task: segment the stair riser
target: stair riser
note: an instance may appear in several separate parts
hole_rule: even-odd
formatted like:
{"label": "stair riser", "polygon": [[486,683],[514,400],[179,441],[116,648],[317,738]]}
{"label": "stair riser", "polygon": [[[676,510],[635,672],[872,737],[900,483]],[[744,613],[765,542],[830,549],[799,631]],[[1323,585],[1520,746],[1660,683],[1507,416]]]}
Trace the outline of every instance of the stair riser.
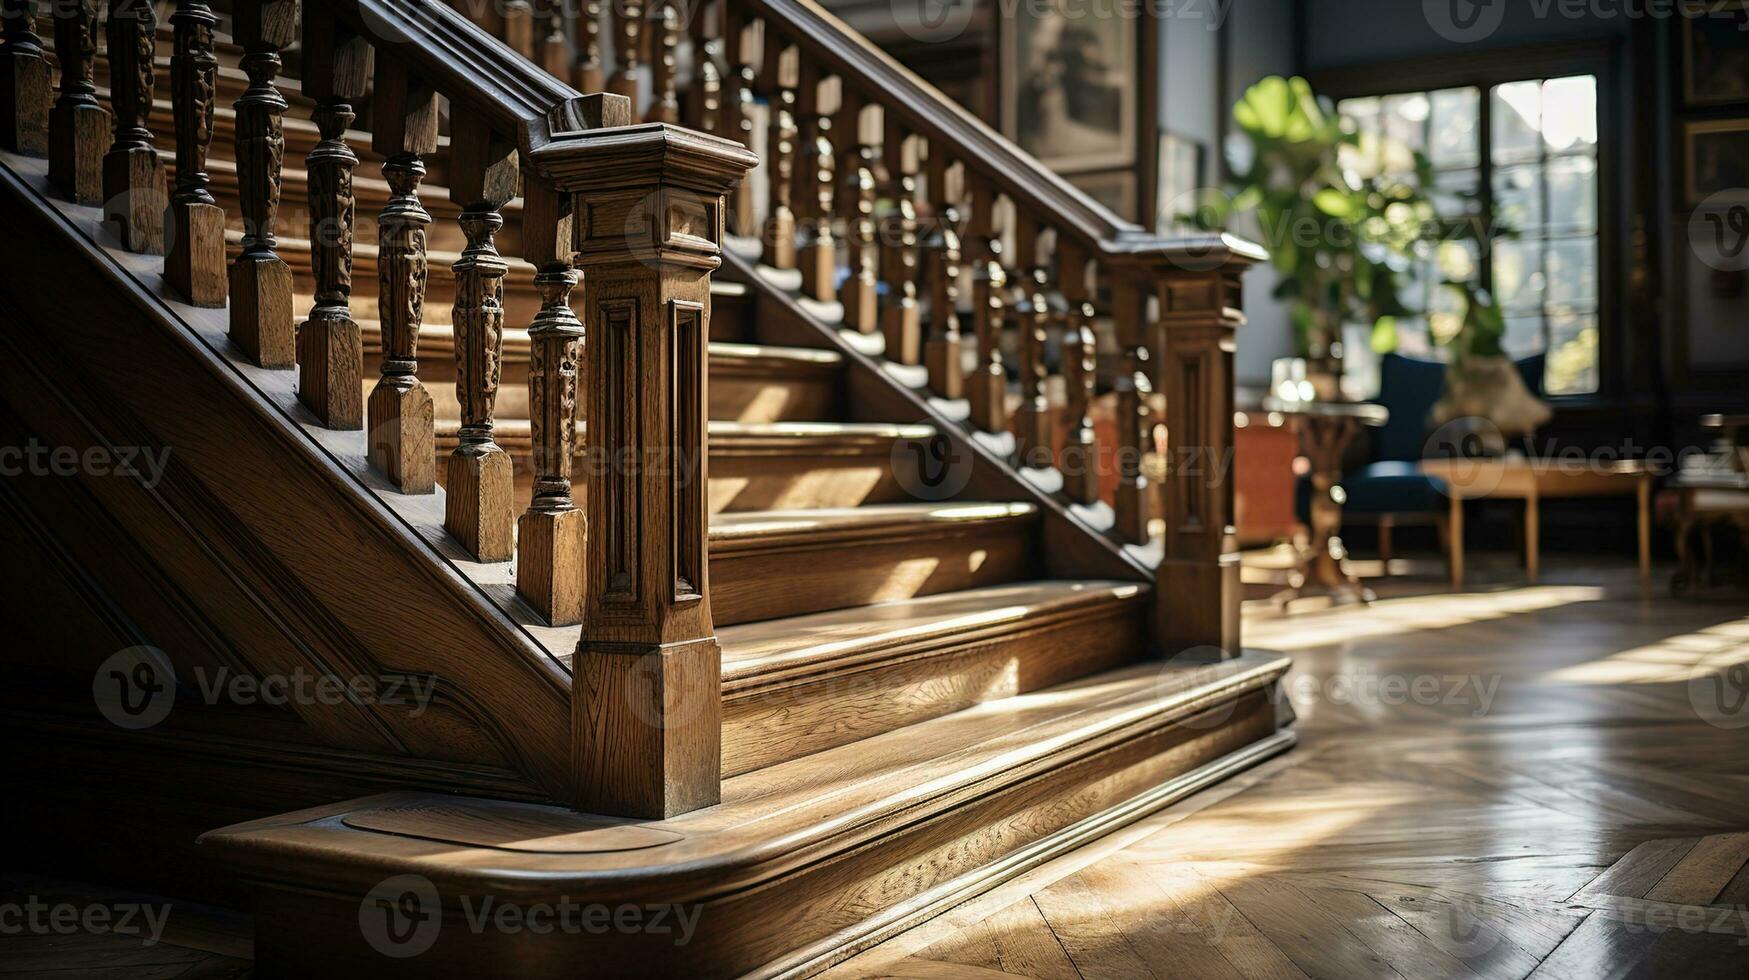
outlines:
{"label": "stair riser", "polygon": [[812,680],[725,694],[723,708],[723,774],[725,778],[873,736],[988,701],[1040,689],[1078,677],[1125,665],[1140,656],[1146,647],[1142,610],[1136,603],[1122,603],[1088,615],[1067,617],[1045,625],[971,639],[909,658],[899,655],[854,673],[834,673]]}
{"label": "stair riser", "polygon": [[[702,978],[808,976],[937,911],[938,902],[962,902],[1087,841],[1089,827],[1105,833],[1179,799],[1183,793],[1156,794],[1143,807],[1125,802],[1204,766],[1242,766],[1259,760],[1250,753],[1227,759],[1276,732],[1276,707],[1256,692],[1181,725],[1156,729],[976,799],[933,819],[903,827],[899,823],[872,845],[812,864],[756,888],[703,902],[682,896],[665,910],[672,926],[676,907],[696,920],[696,930],[682,946],[678,927],[662,933],[614,930],[535,933],[528,929],[469,928],[461,899],[478,915],[483,893],[449,890],[442,895],[444,916],[429,950],[413,958],[387,959],[367,945],[360,929],[360,905],[366,886],[329,893],[266,886],[255,892],[256,964],[263,976],[360,975],[419,978],[488,976],[513,961],[520,977],[575,977],[578,963],[589,963],[592,975]],[[634,904],[646,923],[652,906],[669,904],[657,895],[616,896],[607,905]],[[500,905],[556,904],[560,895],[495,894]],[[373,886],[387,873],[359,871]],[[885,913],[892,921],[871,923],[869,916]],[[1004,857],[1013,862],[991,870]]]}
{"label": "stair riser", "polygon": [[1031,541],[1036,519],[987,521],[933,534],[898,529],[884,536],[861,539],[853,543],[825,542],[763,543],[754,548],[714,549],[711,561],[711,602],[716,625],[732,625],[993,585],[1029,577],[1035,564]]}

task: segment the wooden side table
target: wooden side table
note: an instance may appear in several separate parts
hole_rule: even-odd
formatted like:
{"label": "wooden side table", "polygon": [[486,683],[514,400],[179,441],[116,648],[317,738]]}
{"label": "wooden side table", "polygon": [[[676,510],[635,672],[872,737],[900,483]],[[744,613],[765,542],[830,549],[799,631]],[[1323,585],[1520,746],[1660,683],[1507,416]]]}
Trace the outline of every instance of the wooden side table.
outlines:
{"label": "wooden side table", "polygon": [[1540,500],[1545,499],[1633,497],[1637,500],[1639,568],[1642,584],[1650,580],[1651,507],[1653,472],[1643,461],[1538,460],[1521,457],[1470,459],[1428,459],[1421,462],[1422,472],[1445,481],[1450,507],[1449,529],[1452,590],[1464,588],[1463,505],[1465,500],[1495,498],[1525,501],[1525,552],[1528,581],[1536,583],[1540,572]]}
{"label": "wooden side table", "polygon": [[1375,596],[1342,566],[1347,553],[1340,537],[1345,494],[1341,487],[1343,455],[1362,428],[1383,426],[1390,419],[1388,410],[1376,404],[1320,401],[1290,403],[1271,398],[1264,400],[1264,409],[1284,415],[1298,436],[1301,448],[1311,467],[1310,535],[1306,546],[1298,550],[1294,583],[1275,598],[1280,605],[1302,598],[1327,595],[1337,605],[1371,601]]}

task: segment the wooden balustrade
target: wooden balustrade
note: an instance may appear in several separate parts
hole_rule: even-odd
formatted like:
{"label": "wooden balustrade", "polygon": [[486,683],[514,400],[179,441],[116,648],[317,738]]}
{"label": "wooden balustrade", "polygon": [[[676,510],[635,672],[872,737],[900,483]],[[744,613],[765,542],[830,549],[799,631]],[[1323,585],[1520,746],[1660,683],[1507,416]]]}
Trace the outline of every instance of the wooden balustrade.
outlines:
{"label": "wooden balustrade", "polygon": [[678,87],[678,58],[681,29],[681,18],[673,0],[655,0],[651,26],[654,50],[650,65],[652,94],[651,104],[644,117],[646,121],[678,123],[680,114]]}
{"label": "wooden balustrade", "polygon": [[54,25],[54,45],[61,72],[60,93],[54,104],[49,121],[49,179],[63,195],[81,205],[95,205],[103,202],[103,156],[108,146],[113,117],[96,99],[95,62],[98,46],[99,19],[96,0],[72,0],[57,9]]}
{"label": "wooden balustrade", "polygon": [[642,64],[645,32],[643,23],[645,10],[642,0],[611,0],[610,9],[615,27],[615,69],[608,86],[611,92],[627,98],[634,106],[639,98],[644,72]]}
{"label": "wooden balustrade", "polygon": [[362,334],[350,311],[356,197],[352,177],[359,161],[344,138],[355,117],[351,102],[364,96],[373,69],[370,44],[325,13],[311,10],[303,20],[304,94],[318,101],[314,116],[321,139],[306,159],[315,301],[307,320],[298,328],[299,398],[326,428],[357,429],[363,427]]}
{"label": "wooden balustrade", "polygon": [[573,23],[573,45],[576,53],[575,86],[585,92],[601,92],[606,84],[601,39],[602,6],[600,0],[586,0],[578,6],[578,14]]}
{"label": "wooden balustrade", "polygon": [[1045,258],[1040,248],[1040,225],[1030,216],[1017,213],[1015,227],[1018,300],[1014,317],[1019,333],[1019,360],[1018,373],[1020,400],[1013,423],[1016,440],[1016,461],[1024,467],[1041,468],[1052,465],[1052,419],[1047,392],[1049,372],[1046,360],[1047,333],[1052,317],[1047,293],[1048,281]]}
{"label": "wooden balustrade", "polygon": [[987,180],[975,179],[972,184],[971,216],[968,225],[969,257],[973,267],[973,299],[974,333],[978,354],[977,366],[965,382],[972,424],[984,432],[997,433],[1006,431],[1008,426],[1007,396],[1008,390],[1007,364],[1002,348],[1002,333],[1006,315],[1007,273],[1002,264],[1003,249],[998,227],[997,194],[994,185]]}
{"label": "wooden balustrade", "polygon": [[1100,459],[1092,413],[1096,396],[1097,372],[1097,341],[1092,327],[1096,313],[1087,279],[1091,264],[1082,248],[1070,241],[1058,240],[1056,251],[1057,283],[1066,305],[1061,352],[1065,390],[1065,432],[1057,463],[1065,479],[1065,494],[1076,503],[1088,507],[1100,502]]}
{"label": "wooden balustrade", "polygon": [[50,106],[53,90],[53,71],[45,56],[42,40],[37,31],[34,0],[0,0],[0,149],[41,157],[49,153]]}
{"label": "wooden balustrade", "polygon": [[237,121],[236,157],[244,229],[243,250],[230,269],[230,336],[252,361],[265,368],[290,368],[296,363],[292,272],[276,252],[276,227],[281,190],[284,152],[283,116],[289,105],[273,84],[281,65],[280,51],[298,38],[299,0],[257,0],[236,5],[234,32],[245,53],[240,63],[251,83],[235,106]]}
{"label": "wooden balustrade", "polygon": [[802,273],[801,293],[820,303],[832,302],[836,297],[837,239],[834,233],[836,181],[836,161],[833,139],[833,118],[839,107],[839,87],[837,78],[824,78],[810,69],[801,70],[796,109],[802,133],[800,159],[797,166],[797,261]]}
{"label": "wooden balustrade", "polygon": [[930,298],[930,332],[924,355],[930,387],[940,397],[951,400],[961,398],[964,392],[959,311],[958,307],[961,270],[959,194],[946,145],[931,143],[928,153],[927,187],[929,236],[923,247],[927,255]]}
{"label": "wooden balustrade", "polygon": [[124,249],[138,253],[163,255],[165,250],[164,218],[167,202],[167,171],[157,152],[148,125],[153,106],[156,78],[154,59],[157,24],[155,5],[134,0],[110,0],[107,27],[107,42],[111,96],[115,124],[114,139],[103,160],[103,193],[105,222],[115,231]]}
{"label": "wooden balustrade", "polygon": [[798,50],[767,34],[762,41],[764,66],[761,84],[767,96],[769,117],[767,143],[768,214],[761,230],[764,246],[763,263],[780,270],[795,270],[797,261],[796,235],[797,227],[793,205],[799,132],[795,115],[800,81],[800,59]]}
{"label": "wooden balustrade", "polygon": [[[169,246],[164,275],[172,287],[195,307],[220,308],[226,305],[228,283],[225,254],[225,216],[210,191],[207,157],[212,138],[218,62],[215,52],[214,29],[218,20],[204,0],[179,0],[169,19],[173,26],[172,95],[176,141],[176,180],[170,203]],[[289,328],[283,365],[277,362],[266,366],[287,366],[291,360]],[[240,171],[240,179],[246,186],[250,175]]]}
{"label": "wooden balustrade", "polygon": [[686,125],[707,133],[716,133],[720,130],[723,105],[722,69],[718,60],[726,57],[724,42],[712,33],[713,24],[720,33],[724,4],[719,2],[700,2],[694,6],[686,27],[691,49],[692,77],[684,95]]}
{"label": "wooden balustrade", "polygon": [[549,74],[559,78],[570,77],[569,64],[570,52],[566,34],[565,9],[565,0],[543,0],[540,21],[540,35],[536,45],[536,60]]}
{"label": "wooden balustrade", "polygon": [[881,120],[879,106],[867,104],[859,94],[847,89],[843,94],[839,121],[833,129],[848,176],[838,196],[839,212],[847,221],[846,241],[848,274],[840,287],[839,298],[844,308],[844,327],[870,335],[879,329],[879,249],[875,216]]}
{"label": "wooden balustrade", "polygon": [[534,60],[534,9],[529,0],[500,0],[498,12],[501,19],[500,38],[510,47],[524,58]]}
{"label": "wooden balustrade", "polygon": [[887,285],[887,302],[882,317],[886,356],[899,364],[916,365],[922,363],[921,313],[918,294],[919,250],[916,176],[921,169],[917,141],[907,136],[890,114],[884,121],[882,151],[888,178],[887,198],[890,203],[880,221],[882,240],[881,278]]}
{"label": "wooden balustrade", "polygon": [[[724,81],[723,105],[718,133],[751,150],[754,146],[756,121],[755,112],[756,58],[761,45],[759,38],[760,26],[742,17],[736,4],[725,0],[723,11],[723,36],[727,71]],[[743,180],[729,193],[729,229],[737,236],[750,237],[759,233],[752,180]]]}

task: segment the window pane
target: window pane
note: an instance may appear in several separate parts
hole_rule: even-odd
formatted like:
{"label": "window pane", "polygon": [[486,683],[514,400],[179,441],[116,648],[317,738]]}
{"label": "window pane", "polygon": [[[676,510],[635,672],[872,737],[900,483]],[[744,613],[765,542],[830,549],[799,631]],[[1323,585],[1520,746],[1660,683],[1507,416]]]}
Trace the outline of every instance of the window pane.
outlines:
{"label": "window pane", "polygon": [[1383,100],[1382,117],[1385,135],[1390,139],[1413,149],[1425,151],[1427,123],[1431,112],[1431,102],[1426,94],[1412,94],[1388,96]]}
{"label": "window pane", "polygon": [[1535,164],[1499,167],[1494,173],[1494,189],[1498,220],[1507,227],[1523,236],[1540,236],[1543,232],[1544,219],[1543,208],[1542,168]]}
{"label": "window pane", "polygon": [[1503,345],[1509,357],[1516,359],[1539,353],[1544,349],[1543,320],[1539,315],[1535,317],[1508,317]]}
{"label": "window pane", "polygon": [[1588,157],[1568,157],[1551,160],[1547,173],[1549,200],[1548,229],[1551,234],[1570,235],[1594,235],[1597,231],[1597,200],[1596,161]]}
{"label": "window pane", "polygon": [[1491,106],[1492,116],[1493,159],[1498,163],[1529,161],[1538,158],[1541,149],[1542,85],[1537,81],[1524,81],[1494,87]]}
{"label": "window pane", "polygon": [[1548,80],[1543,86],[1543,141],[1549,153],[1594,152],[1597,141],[1596,79],[1592,75]]}
{"label": "window pane", "polygon": [[1586,238],[1548,242],[1548,277],[1547,298],[1551,313],[1559,311],[1590,312],[1597,310],[1597,248],[1595,239]]}
{"label": "window pane", "polygon": [[1545,278],[1542,269],[1542,243],[1538,241],[1497,239],[1494,244],[1493,267],[1496,299],[1508,314],[1540,314],[1544,306]]}
{"label": "window pane", "polygon": [[1480,94],[1476,88],[1441,90],[1432,94],[1429,149],[1430,160],[1437,169],[1472,168],[1480,165],[1479,136]]}
{"label": "window pane", "polygon": [[1598,318],[1594,315],[1553,317],[1550,321],[1549,351],[1545,373],[1545,388],[1550,395],[1595,393],[1599,386],[1598,351],[1599,341]]}

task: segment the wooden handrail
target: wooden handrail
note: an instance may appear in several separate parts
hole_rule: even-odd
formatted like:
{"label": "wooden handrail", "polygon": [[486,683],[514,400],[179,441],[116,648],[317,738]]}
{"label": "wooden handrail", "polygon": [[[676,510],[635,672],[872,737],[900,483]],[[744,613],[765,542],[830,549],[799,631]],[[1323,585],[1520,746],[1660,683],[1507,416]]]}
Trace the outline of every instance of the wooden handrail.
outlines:
{"label": "wooden handrail", "polygon": [[1097,258],[1110,262],[1164,259],[1208,269],[1232,261],[1242,265],[1264,260],[1268,256],[1258,245],[1231,234],[1157,235],[1116,215],[908,69],[813,0],[733,0],[781,32],[786,43],[800,47],[804,61],[815,61],[823,74],[837,74],[853,81],[859,89],[878,95],[883,111],[933,144],[941,143],[953,158],[1033,213],[1049,216],[1056,227],[1069,233]]}

